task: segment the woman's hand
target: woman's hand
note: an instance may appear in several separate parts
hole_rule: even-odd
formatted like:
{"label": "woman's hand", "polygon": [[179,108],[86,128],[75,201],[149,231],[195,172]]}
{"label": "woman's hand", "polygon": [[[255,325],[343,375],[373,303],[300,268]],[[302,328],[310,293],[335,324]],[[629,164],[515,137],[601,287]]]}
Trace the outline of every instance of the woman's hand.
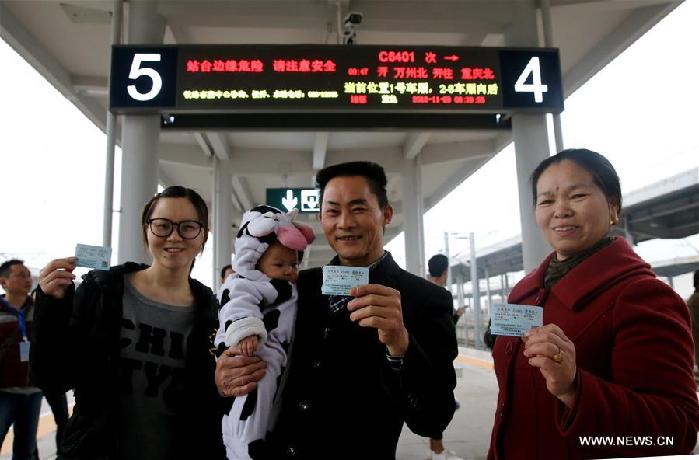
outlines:
{"label": "woman's hand", "polygon": [[258,357],[250,357],[242,356],[240,348],[236,346],[227,348],[216,362],[215,381],[217,387],[220,395],[225,397],[246,395],[256,388],[258,383],[266,373],[266,362]]}
{"label": "woman's hand", "polygon": [[57,299],[62,299],[65,295],[67,289],[73,282],[75,276],[72,272],[76,266],[76,257],[66,257],[68,258],[56,259],[47,264],[40,272],[39,279],[39,285],[44,294],[51,296]]}
{"label": "woman's hand", "polygon": [[576,362],[575,345],[567,337],[559,327],[554,324],[548,324],[544,326],[532,329],[526,333],[523,338],[525,344],[524,354],[529,360],[529,364],[539,369],[546,381],[546,385],[549,392],[563,402],[567,407],[572,408],[576,398],[575,380],[577,368]]}

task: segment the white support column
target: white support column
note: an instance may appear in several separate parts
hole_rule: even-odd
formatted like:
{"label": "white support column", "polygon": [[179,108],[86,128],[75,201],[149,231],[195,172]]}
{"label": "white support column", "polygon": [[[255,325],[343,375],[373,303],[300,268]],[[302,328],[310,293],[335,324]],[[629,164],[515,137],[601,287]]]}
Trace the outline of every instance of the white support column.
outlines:
{"label": "white support column", "polygon": [[453,281],[452,277],[451,262],[449,246],[449,232],[444,232],[445,244],[445,254],[448,260],[447,275],[446,287],[449,292],[453,294],[453,290],[452,285]]}
{"label": "white support column", "polygon": [[226,265],[231,264],[232,260],[232,241],[233,237],[232,224],[232,202],[231,198],[232,194],[232,168],[229,161],[221,160],[214,156],[212,160],[214,173],[213,195],[212,199],[213,205],[213,217],[212,221],[213,243],[213,277],[215,290],[220,286],[220,269]]}
{"label": "white support column", "polygon": [[477,256],[475,248],[475,241],[474,232],[469,233],[470,257],[470,269],[472,289],[472,294],[474,313],[474,347],[478,349],[483,348],[481,330],[481,311],[480,290],[480,286],[478,274],[477,260]]}
{"label": "white support column", "polygon": [[418,158],[405,160],[401,177],[401,182],[403,193],[403,210],[404,220],[406,264],[407,271],[421,277],[425,275],[425,266],[423,215],[421,180],[421,167]]}
{"label": "white support column", "polygon": [[[158,159],[160,124],[160,115],[129,115],[123,117],[122,134],[121,215],[120,219],[118,263],[122,263],[126,261],[145,262],[149,260],[142,240],[141,223],[141,212],[143,205],[157,192],[158,176]],[[165,21],[157,12],[157,2],[135,0],[130,2],[128,21],[128,44],[157,44],[162,43],[165,27]]]}
{"label": "white support column", "polygon": [[486,282],[486,290],[488,301],[488,312],[490,312],[492,307],[492,294],[490,284],[490,278],[489,271],[487,265],[485,265],[484,268],[484,275]]}
{"label": "white support column", "polygon": [[[550,0],[539,0],[541,11],[544,41],[544,46],[549,47],[554,47],[551,15]],[[565,148],[564,145],[561,120],[560,114],[554,113],[552,117],[554,133],[555,147],[555,152],[560,152]]]}
{"label": "white support column", "polygon": [[[515,113],[512,118],[512,129],[515,146],[519,199],[520,216],[522,229],[524,270],[528,273],[538,266],[541,261],[550,253],[551,248],[544,239],[535,222],[534,209],[529,180],[530,175],[539,163],[550,155],[546,118],[546,114]],[[533,0],[523,0],[512,3],[513,11],[513,24],[506,30],[505,37],[508,46],[538,46],[538,38],[536,14],[536,6]]]}
{"label": "white support column", "polygon": [[[113,201],[114,197],[114,169],[115,147],[116,141],[115,137],[116,131],[116,115],[107,109],[107,125],[106,129],[107,141],[107,146],[105,176],[105,187],[103,215],[103,234],[102,245],[112,247],[112,232],[114,205]],[[112,35],[112,45],[121,44],[121,34],[123,26],[123,0],[114,0],[111,29]],[[108,78],[108,88],[109,84],[110,75]]]}

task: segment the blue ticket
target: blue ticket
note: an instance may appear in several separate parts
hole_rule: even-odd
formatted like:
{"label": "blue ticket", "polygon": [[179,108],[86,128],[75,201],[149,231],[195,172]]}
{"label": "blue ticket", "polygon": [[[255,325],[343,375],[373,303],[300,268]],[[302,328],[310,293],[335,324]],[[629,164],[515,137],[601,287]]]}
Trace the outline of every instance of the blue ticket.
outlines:
{"label": "blue ticket", "polygon": [[95,269],[106,270],[110,268],[111,251],[111,247],[92,246],[81,244],[76,245],[75,255],[77,259],[76,264],[78,266],[87,267]]}
{"label": "blue ticket", "polygon": [[321,292],[327,295],[340,295],[349,296],[351,289],[355,286],[369,283],[369,271],[368,267],[323,266],[323,282]]}
{"label": "blue ticket", "polygon": [[522,336],[527,331],[535,327],[539,327],[543,325],[543,308],[538,306],[521,305],[513,304],[493,305],[490,312],[491,320],[491,334],[495,335],[510,336]]}

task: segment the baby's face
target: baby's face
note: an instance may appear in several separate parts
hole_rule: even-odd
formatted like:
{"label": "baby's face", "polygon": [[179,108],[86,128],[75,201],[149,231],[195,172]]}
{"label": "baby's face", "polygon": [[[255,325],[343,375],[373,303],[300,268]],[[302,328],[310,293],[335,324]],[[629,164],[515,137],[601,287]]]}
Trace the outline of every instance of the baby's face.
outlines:
{"label": "baby's face", "polygon": [[270,278],[283,280],[295,283],[298,277],[298,257],[296,251],[285,247],[276,241],[270,246],[260,258],[258,266],[261,271]]}

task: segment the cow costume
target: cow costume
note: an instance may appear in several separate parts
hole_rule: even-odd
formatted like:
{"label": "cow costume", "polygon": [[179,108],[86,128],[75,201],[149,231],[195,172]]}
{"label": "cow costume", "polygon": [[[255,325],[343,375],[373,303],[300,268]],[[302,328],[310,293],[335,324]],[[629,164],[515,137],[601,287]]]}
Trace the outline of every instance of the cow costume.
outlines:
{"label": "cow costume", "polygon": [[258,260],[275,240],[291,250],[302,251],[315,239],[311,228],[302,224],[293,223],[296,212],[285,214],[275,208],[265,205],[256,207],[245,213],[235,242],[234,276],[229,276],[219,291],[219,329],[215,340],[218,357],[228,346],[237,345],[240,340],[251,335],[257,335],[259,340],[256,354],[268,363],[266,373],[255,390],[243,397],[233,398],[229,413],[223,417],[222,424],[223,439],[229,459],[249,459],[264,455],[264,440],[275,419],[278,405],[276,400],[287,363],[288,352],[292,339],[297,306],[297,292],[295,284],[283,280],[271,279],[257,268]]}

